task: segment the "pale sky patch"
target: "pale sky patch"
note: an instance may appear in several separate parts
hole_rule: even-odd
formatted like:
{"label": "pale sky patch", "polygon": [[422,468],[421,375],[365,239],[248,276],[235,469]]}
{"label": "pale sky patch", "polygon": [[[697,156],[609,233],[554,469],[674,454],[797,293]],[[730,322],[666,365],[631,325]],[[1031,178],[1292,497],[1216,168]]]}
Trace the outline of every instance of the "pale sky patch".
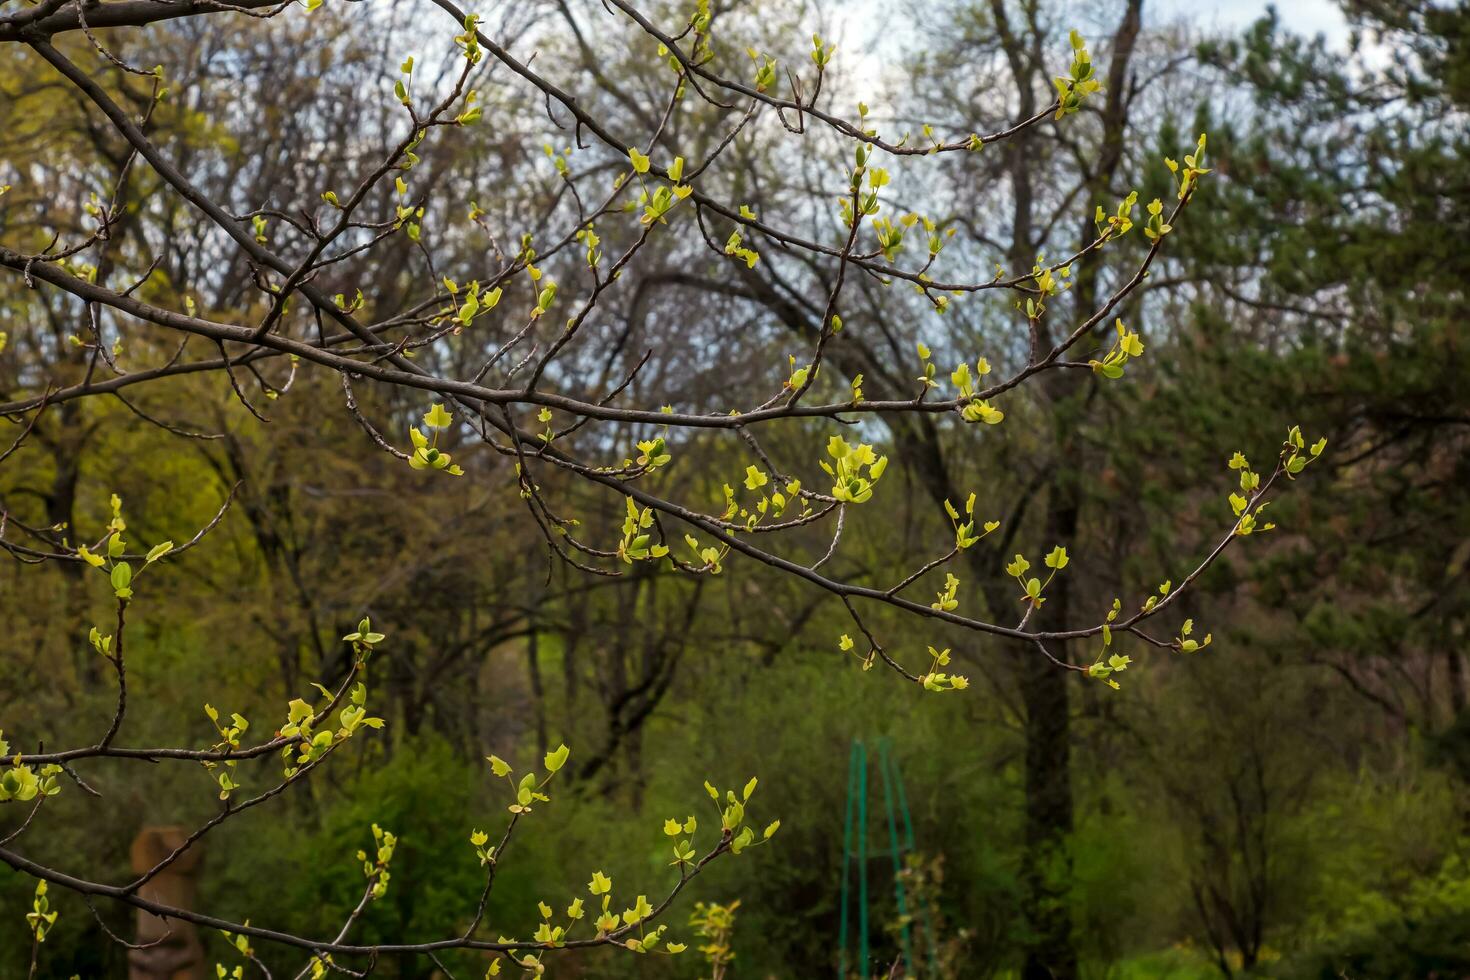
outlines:
{"label": "pale sky patch", "polygon": [[1348,26],[1339,7],[1331,0],[1280,0],[1272,5],[1262,0],[1217,0],[1211,4],[1188,0],[1155,0],[1145,4],[1145,16],[1155,23],[1164,23],[1181,19],[1188,20],[1205,29],[1240,30],[1266,13],[1268,6],[1275,6],[1282,24],[1288,30],[1308,36],[1323,34],[1330,43],[1346,46]]}

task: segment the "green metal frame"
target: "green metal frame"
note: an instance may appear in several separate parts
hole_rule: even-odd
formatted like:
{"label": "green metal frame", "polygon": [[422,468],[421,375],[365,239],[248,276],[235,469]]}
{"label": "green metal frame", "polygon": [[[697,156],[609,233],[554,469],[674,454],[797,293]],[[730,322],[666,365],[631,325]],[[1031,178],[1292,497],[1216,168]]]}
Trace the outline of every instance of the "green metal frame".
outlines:
{"label": "green metal frame", "polygon": [[[870,966],[868,880],[868,752],[863,740],[854,740],[849,757],[847,795],[844,820],[838,967],[839,980],[850,980],[854,966],[864,978]],[[891,739],[884,737],[875,741],[882,788],[897,910],[904,921],[901,931],[901,946],[906,975],[915,976],[911,932],[907,919],[908,909],[901,873],[905,854],[915,851],[912,821],[900,772],[891,750]],[[849,960],[850,908],[852,904],[851,874],[854,863],[857,867],[857,964]],[[926,911],[921,908],[920,915],[928,942],[930,972],[937,971],[932,931]],[[899,815],[902,819],[902,836],[899,831]]]}

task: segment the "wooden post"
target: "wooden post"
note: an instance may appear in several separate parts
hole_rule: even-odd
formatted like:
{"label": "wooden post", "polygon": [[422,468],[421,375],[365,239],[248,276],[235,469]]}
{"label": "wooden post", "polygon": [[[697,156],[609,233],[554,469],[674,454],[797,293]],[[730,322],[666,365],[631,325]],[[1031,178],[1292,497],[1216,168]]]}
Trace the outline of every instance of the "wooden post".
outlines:
{"label": "wooden post", "polygon": [[[206,980],[204,950],[197,928],[192,923],[162,918],[140,909],[137,913],[137,930],[134,942],[143,948],[129,950],[129,980]],[[192,909],[195,904],[198,874],[202,858],[201,845],[197,843],[139,889],[139,897],[183,909]],[[156,866],[185,841],[186,835],[182,828],[170,826],[143,827],[130,848],[132,869],[139,875]]]}

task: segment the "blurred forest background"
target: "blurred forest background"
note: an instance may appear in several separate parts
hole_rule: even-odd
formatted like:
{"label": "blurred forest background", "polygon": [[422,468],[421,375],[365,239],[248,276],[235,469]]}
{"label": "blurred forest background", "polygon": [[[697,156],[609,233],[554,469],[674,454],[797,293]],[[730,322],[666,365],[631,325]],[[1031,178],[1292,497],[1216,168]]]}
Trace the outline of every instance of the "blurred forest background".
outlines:
{"label": "blurred forest background", "polygon": [[[373,449],[345,411],[335,377],[303,371],[263,424],[242,411],[219,376],[177,377],[134,401],[79,399],[46,412],[23,452],[0,472],[0,508],[33,525],[99,525],[116,491],[142,540],[187,539],[239,482],[235,504],[206,545],[156,571],[168,584],[133,630],[131,743],[206,744],[205,702],[255,718],[347,669],[343,636],[366,613],[391,636],[372,669],[385,732],[280,801],[234,820],[208,841],[200,901],[218,914],[327,933],[356,901],[371,822],[400,834],[393,891],[364,918],[365,938],[428,935],[460,920],[481,879],[465,833],[502,810],[483,757],[528,761],[565,741],[571,780],[501,870],[489,916],[506,933],[534,927],[534,903],[585,882],[590,862],[628,880],[653,878],[666,862],[657,822],[686,812],[705,778],[727,786],[753,773],[782,829],[773,845],[698,880],[693,899],[739,901],[731,977],[818,977],[835,973],[850,744],[888,738],[906,787],[916,851],[905,877],[925,977],[1013,977],[1038,943],[1071,948],[1083,977],[1470,977],[1470,704],[1470,4],[1424,0],[1343,0],[1351,36],[1301,37],[1271,15],[1238,30],[1150,10],[1142,1],[922,0],[884,4],[740,0],[715,4],[726,31],[799,63],[814,29],[840,46],[828,83],[844,113],[863,98],[886,130],[989,131],[1043,103],[1070,27],[1088,36],[1108,92],[1077,119],[953,162],[893,161],[901,202],[956,230],[945,259],[1020,269],[1091,240],[1094,204],[1173,193],[1162,161],[1207,131],[1214,173],[1127,317],[1148,348],[1121,383],[1022,388],[994,432],[912,415],[864,434],[896,457],[882,506],[855,514],[842,574],[884,582],[927,560],[945,496],[975,489],[1013,536],[977,547],[971,575],[995,582],[1003,556],[1029,541],[1066,542],[1077,570],[1064,603],[1091,610],[1191,569],[1220,526],[1218,475],[1234,448],[1267,458],[1289,424],[1330,438],[1328,455],[1275,509],[1281,529],[1213,567],[1185,608],[1215,639],[1194,656],[1145,655],[1116,692],[969,634],[952,640],[969,691],[940,697],[856,666],[836,645],[850,625],[838,601],[742,561],[714,580],[673,577],[644,562],[623,579],[590,578],[547,559],[545,542],[517,504],[507,463],[463,449],[468,476],[446,493]],[[191,18],[108,39],[133,64],[167,63],[175,96],[154,116],[154,136],[219,199],[242,211],[263,196],[308,200],[380,145],[394,69],[406,54],[444,48],[410,4],[373,1],[275,18]],[[607,301],[578,369],[612,379],[652,348],[641,386],[705,407],[769,383],[822,307],[815,271],[774,251],[741,273],[669,235]],[[59,746],[89,737],[116,694],[83,636],[104,598],[66,568],[0,565],[0,726]],[[24,248],[98,189],[89,169],[120,164],[125,146],[38,57],[12,44],[0,85],[0,240]],[[565,189],[547,152],[573,140],[526,90],[493,71],[481,82],[487,125],[456,132],[425,163],[443,208],[474,200],[502,225],[528,227]],[[520,0],[483,11],[488,29],[626,128],[646,130],[657,52],[592,0]],[[911,293],[863,287],[833,362],[876,395],[912,380],[914,344],[1021,358],[1010,310],[977,294],[935,319]],[[84,823],[81,793],[58,796],[44,835],[26,841],[38,858],[125,874],[128,844],[142,824],[196,823],[216,805],[206,772],[95,767],[110,816]],[[158,252],[162,280],[188,284],[211,309],[242,302],[239,261],[140,165],[129,176],[134,215],[105,258],[135,275]],[[772,114],[740,136],[720,176],[724,196],[800,222],[835,170],[822,133],[786,140]],[[0,399],[41,376],[81,375],[71,316],[9,274],[0,279]],[[118,976],[125,957],[78,899],[61,894],[42,975]],[[696,977],[699,961],[601,953],[557,960],[557,977]],[[416,256],[401,237],[351,274],[388,310]],[[883,857],[870,884],[875,969],[892,960],[897,914]],[[1023,856],[1044,836],[1062,842],[1042,909],[1026,905]],[[34,883],[0,870],[0,922],[20,923]],[[619,522],[621,503],[566,485],[585,524]],[[0,941],[0,977],[23,976],[29,943]],[[1089,310],[1108,282],[1081,271],[1068,301]],[[676,121],[681,146],[708,145],[698,110]],[[385,962],[382,975],[431,977],[432,963]],[[211,437],[181,441],[132,410]],[[141,89],[118,69],[100,75],[120,97]],[[126,910],[98,906],[115,932],[130,934]],[[421,404],[377,404],[377,415],[410,418]],[[655,3],[649,14],[677,24],[688,11]],[[730,441],[684,451],[735,454]],[[84,37],[57,40],[90,57]]]}

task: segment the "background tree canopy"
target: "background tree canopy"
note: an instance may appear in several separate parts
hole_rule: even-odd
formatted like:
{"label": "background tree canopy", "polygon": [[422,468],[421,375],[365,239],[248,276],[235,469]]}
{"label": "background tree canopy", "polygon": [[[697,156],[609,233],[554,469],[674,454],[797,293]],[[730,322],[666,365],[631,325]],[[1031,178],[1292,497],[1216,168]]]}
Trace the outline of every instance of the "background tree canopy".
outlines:
{"label": "background tree canopy", "polygon": [[[0,976],[113,977],[179,956],[218,976],[915,977],[1470,977],[1470,337],[1470,3],[1441,0],[1341,0],[1345,36],[1301,36],[1269,12],[1239,31],[1154,10],[1143,1],[925,0],[885,7],[839,0],[524,0],[462,10],[452,0],[0,0],[0,900]],[[187,867],[198,894],[165,886]]]}

